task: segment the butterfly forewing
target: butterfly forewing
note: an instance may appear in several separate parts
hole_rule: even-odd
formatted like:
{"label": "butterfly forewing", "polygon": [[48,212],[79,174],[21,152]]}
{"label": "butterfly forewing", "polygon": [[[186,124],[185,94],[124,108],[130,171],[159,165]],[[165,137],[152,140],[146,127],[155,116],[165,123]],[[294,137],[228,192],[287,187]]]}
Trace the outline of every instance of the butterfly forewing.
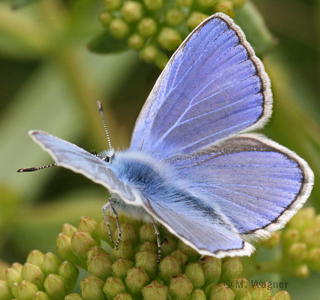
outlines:
{"label": "butterfly forewing", "polygon": [[271,95],[269,79],[260,60],[254,55],[254,51],[246,41],[243,32],[230,18],[222,14],[216,14],[205,21],[187,38],[170,60],[157,82],[139,116],[132,136],[131,149],[141,150],[150,153],[159,158],[166,158],[179,154],[189,154],[217,141],[244,130],[248,130],[262,126],[271,114]]}

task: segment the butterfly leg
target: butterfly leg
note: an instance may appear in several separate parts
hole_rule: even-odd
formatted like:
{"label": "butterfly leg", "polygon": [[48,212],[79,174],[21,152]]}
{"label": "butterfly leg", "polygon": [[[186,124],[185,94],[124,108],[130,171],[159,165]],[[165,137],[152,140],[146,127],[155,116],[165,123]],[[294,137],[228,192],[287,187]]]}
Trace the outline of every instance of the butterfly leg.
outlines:
{"label": "butterfly leg", "polygon": [[113,241],[110,225],[109,219],[105,212],[106,212],[107,209],[111,206],[110,202],[111,198],[109,198],[109,202],[107,202],[104,206],[103,204],[102,211],[103,215],[107,225],[108,229],[109,237],[111,242],[114,243]]}
{"label": "butterfly leg", "polygon": [[120,226],[120,224],[117,212],[114,207],[112,203],[113,198],[110,198],[108,203],[110,203],[110,206],[115,216],[116,220],[117,228],[119,233],[117,243],[116,241],[115,249],[118,249],[119,244],[121,240],[122,232]]}
{"label": "butterfly leg", "polygon": [[154,219],[150,216],[152,220],[155,231],[156,237],[157,235],[157,240],[158,254],[158,258],[157,262],[159,263],[161,259],[161,248],[160,237],[160,233],[158,228],[156,224]]}

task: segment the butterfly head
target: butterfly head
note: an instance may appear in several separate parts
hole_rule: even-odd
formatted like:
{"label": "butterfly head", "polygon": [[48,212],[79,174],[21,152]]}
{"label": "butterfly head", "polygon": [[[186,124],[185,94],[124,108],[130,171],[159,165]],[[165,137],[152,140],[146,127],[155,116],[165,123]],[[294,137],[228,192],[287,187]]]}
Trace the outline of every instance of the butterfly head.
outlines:
{"label": "butterfly head", "polygon": [[111,163],[114,158],[115,154],[115,152],[113,148],[108,149],[110,150],[104,150],[97,155],[98,157],[107,162]]}

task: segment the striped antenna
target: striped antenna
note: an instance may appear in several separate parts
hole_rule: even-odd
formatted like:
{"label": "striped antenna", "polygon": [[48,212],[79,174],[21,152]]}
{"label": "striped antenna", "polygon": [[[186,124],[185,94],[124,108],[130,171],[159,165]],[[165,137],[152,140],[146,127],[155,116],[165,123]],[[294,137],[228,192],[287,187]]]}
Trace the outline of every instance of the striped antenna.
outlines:
{"label": "striped antenna", "polygon": [[21,173],[24,172],[30,172],[39,170],[48,168],[54,166],[56,166],[56,163],[52,163],[54,164],[45,165],[45,166],[36,167],[26,168],[22,168],[16,171]]}
{"label": "striped antenna", "polygon": [[108,131],[106,124],[106,122],[104,116],[102,103],[99,100],[98,102],[98,106],[100,114],[101,115],[104,127],[107,138],[107,139],[109,146],[110,149],[113,149],[111,145],[110,139]]}

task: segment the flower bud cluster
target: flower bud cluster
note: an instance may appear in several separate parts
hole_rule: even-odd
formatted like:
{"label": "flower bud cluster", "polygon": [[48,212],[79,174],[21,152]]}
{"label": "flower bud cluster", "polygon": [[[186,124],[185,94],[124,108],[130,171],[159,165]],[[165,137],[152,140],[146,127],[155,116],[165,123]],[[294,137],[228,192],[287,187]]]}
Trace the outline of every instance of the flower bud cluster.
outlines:
{"label": "flower bud cluster", "polygon": [[320,272],[320,215],[316,215],[314,208],[308,207],[309,208],[302,209],[293,217],[286,227],[281,236],[282,237],[283,251],[283,262],[288,270],[297,277],[304,278],[310,274],[310,270]]}
{"label": "flower bud cluster", "polygon": [[[168,60],[168,56],[172,51],[176,50],[186,36],[207,17],[216,12],[222,12],[234,18],[234,7],[241,7],[247,0],[145,0],[104,0],[103,4],[105,9],[100,15],[100,21],[110,35],[114,40],[110,39],[104,41],[108,44],[115,43],[114,51],[119,51],[119,39],[120,40],[126,41],[129,48],[139,51],[141,58],[147,62],[153,62],[161,68],[164,68]],[[106,49],[98,50],[104,52],[112,52],[112,46],[108,45]],[[124,42],[120,47],[125,48],[126,44]]]}
{"label": "flower bud cluster", "polygon": [[[65,261],[60,260],[57,256],[51,253],[44,254],[36,250],[30,253],[24,266],[16,263],[7,270],[7,281],[0,281],[0,299],[20,299],[33,300],[48,299],[85,300],[94,299],[98,300],[145,299],[151,300],[180,299],[202,300],[209,299],[266,299],[271,296],[271,291],[263,284],[251,286],[246,278],[240,276],[243,267],[239,257],[220,259],[209,256],[202,257],[193,249],[179,240],[163,227],[159,226],[161,237],[161,248],[162,260],[158,263],[158,251],[155,232],[153,224],[133,220],[126,216],[120,216],[122,236],[118,249],[113,248],[118,238],[118,231],[115,218],[109,217],[112,241],[109,236],[108,228],[104,218],[100,224],[88,217],[81,217],[78,228],[68,224],[64,224],[61,232],[57,238],[57,252]],[[72,292],[78,276],[78,269],[75,265],[79,266],[88,271],[89,275],[80,282],[81,295]],[[291,299],[287,292],[281,291],[274,295],[272,299]]]}

